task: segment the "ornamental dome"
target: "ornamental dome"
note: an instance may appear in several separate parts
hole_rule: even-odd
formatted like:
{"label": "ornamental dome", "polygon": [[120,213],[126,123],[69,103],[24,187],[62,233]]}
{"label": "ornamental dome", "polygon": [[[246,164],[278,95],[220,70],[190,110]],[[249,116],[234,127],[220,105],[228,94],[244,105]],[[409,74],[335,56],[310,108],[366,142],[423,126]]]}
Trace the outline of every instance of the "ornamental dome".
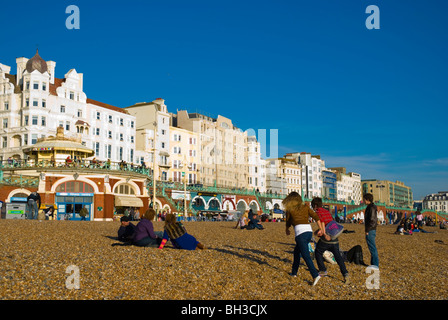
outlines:
{"label": "ornamental dome", "polygon": [[46,62],[39,56],[38,49],[34,57],[29,60],[28,61],[26,65],[26,69],[28,72],[29,73],[33,72],[35,70],[39,71],[42,74],[48,71],[48,67]]}

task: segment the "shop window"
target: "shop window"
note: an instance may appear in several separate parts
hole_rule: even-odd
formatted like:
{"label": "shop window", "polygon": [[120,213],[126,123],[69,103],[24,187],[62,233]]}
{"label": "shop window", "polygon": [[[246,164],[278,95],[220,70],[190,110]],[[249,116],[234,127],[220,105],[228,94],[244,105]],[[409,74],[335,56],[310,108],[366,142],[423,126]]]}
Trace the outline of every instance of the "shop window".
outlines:
{"label": "shop window", "polygon": [[63,192],[82,193],[92,193],[94,192],[93,187],[88,184],[84,182],[78,181],[70,181],[63,183],[56,188],[56,192]]}
{"label": "shop window", "polygon": [[116,194],[122,194],[131,195],[135,195],[135,191],[133,187],[131,185],[127,184],[120,184],[119,186],[115,187],[114,192]]}

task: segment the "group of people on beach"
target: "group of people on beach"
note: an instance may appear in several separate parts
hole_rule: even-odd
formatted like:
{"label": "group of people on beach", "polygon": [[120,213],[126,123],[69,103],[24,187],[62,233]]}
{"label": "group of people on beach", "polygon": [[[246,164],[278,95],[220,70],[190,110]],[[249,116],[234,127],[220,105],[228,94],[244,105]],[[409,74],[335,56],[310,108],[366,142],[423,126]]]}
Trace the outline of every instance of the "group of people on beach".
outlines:
{"label": "group of people on beach", "polygon": [[401,219],[400,223],[399,223],[395,232],[395,234],[404,235],[411,235],[415,232],[430,233],[435,233],[433,232],[427,231],[423,229],[423,216],[421,212],[417,210],[416,214],[417,214],[415,219],[414,220],[410,218],[405,218]]}
{"label": "group of people on beach", "polygon": [[[349,275],[339,248],[338,235],[330,232],[327,226],[334,225],[333,217],[328,210],[324,209],[321,198],[314,198],[311,203],[312,209],[302,201],[301,195],[296,192],[291,192],[283,201],[286,214],[286,228],[285,232],[288,237],[291,233],[290,228],[294,228],[295,242],[291,275],[296,278],[301,258],[303,258],[313,279],[313,287],[322,277],[327,275],[324,259],[324,254],[327,250],[332,253],[346,284],[350,282]],[[204,245],[187,232],[183,224],[177,220],[175,214],[166,214],[164,231],[154,231],[153,220],[157,213],[151,208],[145,212],[140,221],[136,226],[131,223],[129,217],[125,216],[121,217],[121,225],[118,231],[118,239],[123,242],[134,245],[155,247],[162,249],[169,240],[174,248],[188,250],[205,249]],[[365,213],[365,237],[371,256],[371,267],[378,269],[379,261],[376,245],[377,208],[373,201],[373,194],[365,194],[363,199],[367,206]],[[257,218],[257,213],[251,210],[240,218],[235,228],[264,230],[264,228]],[[310,222],[312,220],[316,221],[318,228],[314,235],[319,238],[315,250],[315,257],[318,269],[314,266],[309,249],[309,244],[313,236],[313,232]]]}
{"label": "group of people on beach", "polygon": [[[322,277],[327,275],[323,257],[326,250],[332,253],[346,284],[350,282],[349,275],[339,249],[339,242],[337,236],[331,236],[328,227],[330,224],[334,225],[333,218],[328,210],[324,209],[321,198],[314,198],[311,203],[312,209],[302,201],[302,197],[296,192],[291,192],[283,201],[286,213],[286,235],[290,235],[290,227],[294,228],[295,239],[296,245],[294,251],[294,257],[292,267],[291,276],[296,277],[298,272],[300,259],[303,258],[313,279],[313,286],[315,286]],[[363,199],[367,206],[365,213],[365,234],[366,240],[371,256],[371,267],[378,269],[379,265],[379,260],[375,242],[377,221],[377,208],[373,201],[373,194],[365,194]],[[318,271],[315,267],[311,257],[308,245],[313,237],[313,232],[310,223],[311,219],[316,222],[318,229],[314,233],[319,239],[316,245],[315,253],[315,257],[318,267]]]}
{"label": "group of people on beach", "polygon": [[205,246],[201,243],[193,236],[189,234],[184,226],[181,222],[178,222],[175,215],[170,213],[166,215],[164,229],[163,231],[155,231],[152,221],[155,219],[156,213],[154,209],[149,208],[141,218],[137,225],[132,224],[129,216],[125,216],[121,217],[121,225],[118,231],[118,240],[119,240],[125,243],[143,247],[155,247],[162,249],[169,240],[170,240],[174,248],[188,250],[205,249]]}
{"label": "group of people on beach", "polygon": [[258,218],[258,214],[250,209],[249,211],[245,213],[239,218],[236,226],[234,227],[237,228],[249,230],[257,229],[259,230],[263,230],[264,228],[262,224]]}

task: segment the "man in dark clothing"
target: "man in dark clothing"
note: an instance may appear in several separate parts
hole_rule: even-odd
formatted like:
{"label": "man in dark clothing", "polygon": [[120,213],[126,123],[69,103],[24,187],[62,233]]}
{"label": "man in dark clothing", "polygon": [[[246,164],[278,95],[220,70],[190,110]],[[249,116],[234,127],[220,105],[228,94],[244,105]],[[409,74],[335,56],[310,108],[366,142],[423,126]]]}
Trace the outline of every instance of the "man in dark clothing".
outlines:
{"label": "man in dark clothing", "polygon": [[122,216],[124,217],[121,217],[121,225],[118,231],[118,240],[125,242],[131,242],[133,238],[135,231],[135,225],[133,225],[130,221],[130,217],[126,216]]}
{"label": "man in dark clothing", "polygon": [[36,192],[32,192],[27,198],[28,219],[38,219],[38,213],[39,209],[41,206],[41,199],[40,195]]}
{"label": "man in dark clothing", "polygon": [[257,217],[257,213],[253,213],[251,218],[249,218],[249,222],[247,227],[246,230],[251,230],[257,228],[255,229],[263,230],[264,228],[260,221],[259,221]]}
{"label": "man in dark clothing", "polygon": [[377,208],[373,201],[373,195],[369,193],[365,193],[363,197],[364,202],[367,206],[365,213],[365,226],[366,240],[371,256],[371,265],[377,268],[379,267],[379,261],[378,254],[375,241],[376,236],[377,218]]}

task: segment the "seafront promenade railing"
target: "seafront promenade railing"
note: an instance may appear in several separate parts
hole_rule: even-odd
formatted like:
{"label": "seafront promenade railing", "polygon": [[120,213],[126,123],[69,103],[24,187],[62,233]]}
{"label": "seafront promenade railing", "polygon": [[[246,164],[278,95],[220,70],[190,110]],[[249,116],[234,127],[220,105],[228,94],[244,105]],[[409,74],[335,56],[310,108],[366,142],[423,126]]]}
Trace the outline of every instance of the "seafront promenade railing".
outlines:
{"label": "seafront promenade railing", "polygon": [[[45,169],[54,170],[101,171],[105,174],[115,172],[125,174],[138,174],[146,176],[148,189],[152,192],[153,184],[152,170],[144,165],[129,164],[123,161],[119,162],[90,160],[71,161],[61,160],[54,161],[46,160],[37,162],[32,160],[23,160],[9,159],[0,161],[0,183],[6,185],[15,185],[23,187],[37,187],[39,183],[39,177],[18,173],[15,171],[28,170],[36,170]],[[269,212],[265,206],[264,200],[271,199],[276,199],[281,200],[285,198],[286,194],[260,192],[256,189],[238,188],[230,188],[215,186],[210,186],[197,183],[195,184],[189,184],[185,187],[184,182],[178,181],[162,181],[156,180],[156,194],[165,198],[172,204],[175,202],[169,200],[169,195],[166,191],[170,189],[183,191],[185,189],[189,192],[237,195],[255,196],[263,212]],[[346,215],[363,210],[366,206],[356,204],[352,201],[349,202],[324,199],[324,204],[331,205],[340,205],[347,206]],[[385,203],[376,202],[377,205],[383,206],[388,210],[403,210],[416,211],[412,208],[394,207],[386,206]],[[312,198],[304,197],[304,202],[311,202]],[[194,211],[190,203],[188,211]],[[10,174],[6,174],[9,170]]]}
{"label": "seafront promenade railing", "polygon": [[58,160],[54,161],[48,160],[37,161],[31,160],[22,160],[8,159],[0,162],[0,169],[5,170],[25,170],[29,169],[33,170],[40,169],[77,169],[81,170],[86,169],[102,170],[107,171],[117,171],[132,172],[152,176],[152,170],[144,165],[137,165],[123,161],[119,162],[91,160]]}

